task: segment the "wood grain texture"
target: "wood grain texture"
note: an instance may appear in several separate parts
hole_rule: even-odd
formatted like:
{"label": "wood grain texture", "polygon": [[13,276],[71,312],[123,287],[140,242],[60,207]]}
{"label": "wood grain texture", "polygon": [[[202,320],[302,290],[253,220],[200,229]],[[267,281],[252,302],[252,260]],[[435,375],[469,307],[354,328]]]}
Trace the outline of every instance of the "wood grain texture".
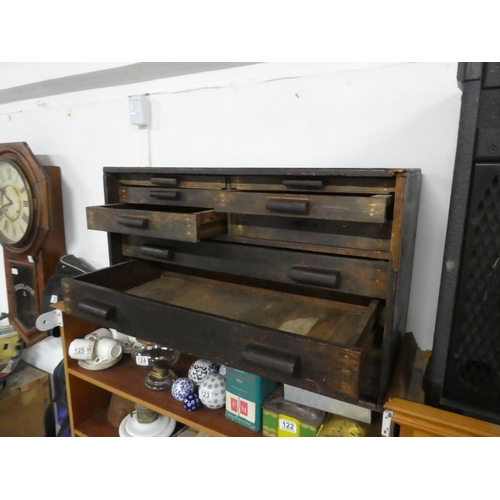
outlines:
{"label": "wood grain texture", "polygon": [[45,412],[51,401],[48,374],[29,365],[21,360],[15,370],[6,381],[6,385],[0,392],[0,437],[45,437],[45,424],[44,420]]}
{"label": "wood grain texture", "polygon": [[[169,345],[194,358],[203,358],[380,412],[384,404],[389,380],[406,321],[420,185],[420,171],[408,169],[338,169],[232,168],[104,168],[106,203],[118,205],[104,209],[124,208],[125,225],[114,233],[107,225],[111,267],[62,282],[66,314],[152,342]],[[90,373],[71,363],[71,375],[106,392],[146,402],[150,407],[182,421],[212,435],[246,435],[242,428],[228,428],[215,413],[206,412],[187,417],[169,404],[144,395],[143,381],[130,378],[137,369],[123,360],[111,370]],[[194,222],[171,233],[163,229],[149,230],[170,213],[190,218],[196,213],[224,214],[224,232],[220,232],[221,219]],[[109,434],[99,407],[80,424],[77,435]],[[90,300],[97,304],[96,309],[79,307]],[[91,311],[112,311],[97,318]],[[199,233],[193,238],[192,227]]]}
{"label": "wood grain texture", "polygon": [[[318,219],[336,220],[377,223],[385,223],[388,200],[384,198],[365,196],[331,196],[311,194],[281,194],[226,191],[194,190],[165,190],[165,192],[173,192],[178,193],[176,199],[167,201],[170,206],[184,206],[212,208],[215,212],[261,215],[275,215],[285,217],[308,217]],[[156,188],[122,186],[120,190],[120,199],[121,203],[140,204],[164,204],[165,202],[151,195],[153,191],[158,192]],[[293,203],[307,202],[308,208],[306,213],[298,214],[294,211],[289,213],[269,210],[266,206],[270,199]]]}

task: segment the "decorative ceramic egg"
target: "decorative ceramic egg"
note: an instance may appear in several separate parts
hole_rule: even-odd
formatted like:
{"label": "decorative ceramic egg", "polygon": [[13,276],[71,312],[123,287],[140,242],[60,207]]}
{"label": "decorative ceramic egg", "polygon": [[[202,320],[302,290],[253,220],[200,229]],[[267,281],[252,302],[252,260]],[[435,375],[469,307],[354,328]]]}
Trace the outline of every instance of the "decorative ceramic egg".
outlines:
{"label": "decorative ceramic egg", "polygon": [[226,385],[225,378],[219,374],[212,374],[206,376],[200,384],[198,394],[201,401],[205,406],[211,409],[217,409],[225,406],[226,392]]}
{"label": "decorative ceramic egg", "polygon": [[178,401],[183,401],[188,395],[196,392],[196,387],[193,381],[186,377],[181,377],[174,381],[171,390],[172,396]]}
{"label": "decorative ceramic egg", "polygon": [[184,398],[183,403],[184,408],[188,411],[193,411],[197,410],[202,406],[201,402],[199,398],[196,394],[189,394]]}
{"label": "decorative ceramic egg", "polygon": [[218,373],[224,377],[226,376],[226,365],[222,364],[219,368]]}
{"label": "decorative ceramic egg", "polygon": [[209,360],[203,359],[199,359],[192,364],[188,371],[188,378],[194,382],[196,386],[199,386],[203,379],[208,375],[213,374],[217,374],[217,365]]}

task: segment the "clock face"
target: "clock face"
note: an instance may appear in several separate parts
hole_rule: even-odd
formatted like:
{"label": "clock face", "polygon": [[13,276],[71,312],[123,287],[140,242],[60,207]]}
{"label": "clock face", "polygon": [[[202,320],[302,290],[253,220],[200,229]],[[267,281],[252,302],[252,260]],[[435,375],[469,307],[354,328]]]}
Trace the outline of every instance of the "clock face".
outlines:
{"label": "clock face", "polygon": [[16,245],[22,243],[29,234],[34,215],[33,200],[29,184],[21,170],[13,163],[4,160],[0,160],[0,243],[7,245]]}

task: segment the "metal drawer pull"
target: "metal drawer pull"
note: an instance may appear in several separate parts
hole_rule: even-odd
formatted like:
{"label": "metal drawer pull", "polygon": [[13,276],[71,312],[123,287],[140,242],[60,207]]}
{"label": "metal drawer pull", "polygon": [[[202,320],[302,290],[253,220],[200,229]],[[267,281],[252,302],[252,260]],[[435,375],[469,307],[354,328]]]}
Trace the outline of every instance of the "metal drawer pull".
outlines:
{"label": "metal drawer pull", "polygon": [[171,186],[169,187],[177,186],[178,182],[178,179],[174,178],[150,177],[152,178],[150,180],[152,184],[160,186]]}
{"label": "metal drawer pull", "polygon": [[142,255],[162,260],[172,260],[173,255],[173,251],[167,248],[155,245],[143,245],[140,250]]}
{"label": "metal drawer pull", "polygon": [[300,180],[286,179],[281,182],[284,186],[296,188],[320,188],[324,187],[324,180],[305,180],[307,179]]}
{"label": "metal drawer pull", "polygon": [[338,288],[340,280],[340,271],[332,270],[325,270],[298,266],[294,266],[290,272],[290,279],[298,283],[308,285],[332,288]]}
{"label": "metal drawer pull", "polygon": [[266,209],[276,212],[295,214],[308,214],[309,210],[309,200],[295,199],[269,198],[266,203]]}
{"label": "metal drawer pull", "polygon": [[298,355],[284,352],[254,344],[249,344],[242,350],[242,360],[257,366],[277,372],[287,375],[296,376],[298,375],[300,364],[300,356]]}
{"label": "metal drawer pull", "polygon": [[150,197],[159,198],[157,199],[173,200],[178,199],[179,195],[179,191],[151,191],[150,193]]}
{"label": "metal drawer pull", "polygon": [[116,306],[112,305],[105,304],[97,301],[91,300],[84,300],[78,303],[78,309],[83,312],[87,313],[98,318],[108,320],[114,317],[116,313]]}
{"label": "metal drawer pull", "polygon": [[135,228],[147,228],[149,224],[149,219],[147,218],[128,216],[120,216],[117,218],[117,222],[122,225]]}

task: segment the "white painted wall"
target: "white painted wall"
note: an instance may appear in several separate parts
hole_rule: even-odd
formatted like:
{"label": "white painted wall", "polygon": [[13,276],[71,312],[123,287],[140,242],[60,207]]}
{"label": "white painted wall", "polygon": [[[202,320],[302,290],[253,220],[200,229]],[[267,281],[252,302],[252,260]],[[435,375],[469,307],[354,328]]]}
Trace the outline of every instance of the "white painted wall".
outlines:
{"label": "white painted wall", "polygon": [[[103,203],[102,168],[107,166],[230,166],[360,167],[422,168],[423,180],[414,270],[407,330],[413,331],[421,349],[431,349],[432,344],[456,145],[461,95],[456,82],[456,63],[268,63],[138,84],[61,95],[43,99],[0,105],[0,142],[26,141],[43,164],[59,165],[62,170],[67,250],[97,267],[108,266],[106,233],[86,229],[85,206]],[[150,132],[130,126],[127,111],[128,96],[135,93],[151,93],[153,123]],[[0,274],[0,311],[7,308],[4,276]],[[20,63],[24,72],[29,71],[28,63]]]}

